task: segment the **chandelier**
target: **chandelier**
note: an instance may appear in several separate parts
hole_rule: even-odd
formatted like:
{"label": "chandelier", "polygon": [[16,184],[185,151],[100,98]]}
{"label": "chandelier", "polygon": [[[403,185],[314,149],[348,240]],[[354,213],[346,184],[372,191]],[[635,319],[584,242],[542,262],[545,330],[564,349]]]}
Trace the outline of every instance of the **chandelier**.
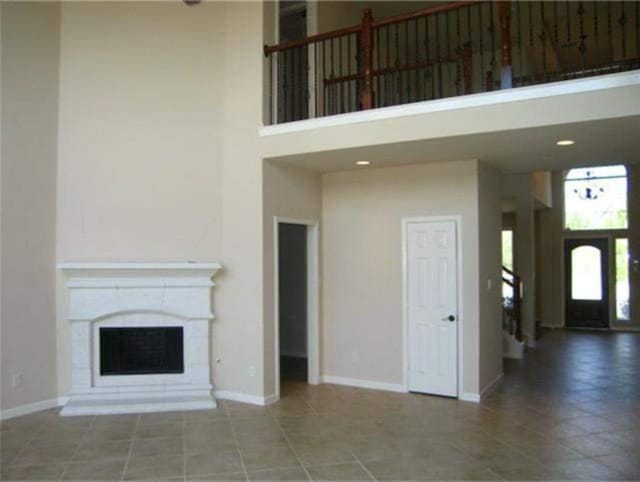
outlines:
{"label": "chandelier", "polygon": [[594,200],[598,199],[601,194],[604,193],[604,189],[595,182],[595,177],[590,171],[586,171],[586,177],[582,180],[584,184],[581,188],[574,189],[574,193],[582,200]]}

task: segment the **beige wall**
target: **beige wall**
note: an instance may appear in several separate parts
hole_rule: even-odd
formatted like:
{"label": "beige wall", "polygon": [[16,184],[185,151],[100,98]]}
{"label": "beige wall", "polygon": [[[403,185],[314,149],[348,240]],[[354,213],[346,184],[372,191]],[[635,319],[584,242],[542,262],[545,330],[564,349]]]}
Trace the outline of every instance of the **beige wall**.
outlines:
{"label": "beige wall", "polygon": [[539,293],[538,314],[542,325],[549,327],[559,327],[564,325],[563,302],[562,295],[564,291],[563,284],[563,255],[562,251],[563,219],[563,172],[551,172],[553,207],[539,212],[538,232],[536,234],[538,252],[543,254],[538,261],[538,281]]}
{"label": "beige wall", "polygon": [[275,358],[274,345],[275,337],[274,292],[275,285],[274,272],[274,216],[305,220],[314,220],[320,222],[322,206],[322,196],[320,174],[305,170],[276,165],[265,161],[263,168],[263,244],[264,270],[263,274],[264,292],[264,379],[265,395],[272,395],[275,391],[275,382],[276,376],[274,366]]}
{"label": "beige wall", "polygon": [[[2,153],[1,276],[3,281],[1,295],[2,377],[0,406],[3,410],[56,397],[55,246],[56,158],[59,22],[60,6],[55,3],[2,2],[1,10],[2,84]],[[22,386],[13,389],[11,382],[13,374],[22,374]]]}
{"label": "beige wall", "polygon": [[402,265],[401,218],[415,216],[461,215],[461,245],[463,258],[462,301],[463,345],[462,355],[465,377],[461,384],[464,392],[479,393],[479,336],[480,320],[478,244],[478,166],[476,161],[462,161],[443,164],[417,165],[380,169],[367,169],[331,173],[323,175],[323,374],[394,384],[402,384],[403,345],[402,340]]}
{"label": "beige wall", "polygon": [[479,162],[478,171],[478,215],[479,237],[479,272],[480,336],[479,340],[480,348],[480,384],[481,390],[493,382],[502,372],[503,349],[502,344],[502,300],[501,289],[502,285],[501,262],[502,196],[502,175],[492,167]]}
{"label": "beige wall", "polygon": [[[262,257],[261,164],[256,144],[262,113],[262,51],[263,16],[261,3],[205,3],[190,8],[181,2],[66,3],[62,6],[60,78],[60,118],[58,230],[58,260],[139,260],[144,261],[217,260],[223,267],[214,290],[213,358],[221,361],[214,365],[214,380],[218,389],[259,396],[263,393],[262,360]],[[65,317],[65,290],[60,280],[59,327],[59,393],[64,394],[70,386],[69,330]]]}

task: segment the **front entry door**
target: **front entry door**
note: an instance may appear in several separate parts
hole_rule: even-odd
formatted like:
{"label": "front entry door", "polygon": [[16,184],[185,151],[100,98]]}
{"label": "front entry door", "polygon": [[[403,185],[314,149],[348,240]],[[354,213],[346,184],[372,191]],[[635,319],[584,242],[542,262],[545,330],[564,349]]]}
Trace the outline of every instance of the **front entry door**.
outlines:
{"label": "front entry door", "polygon": [[565,319],[567,327],[592,328],[609,328],[609,295],[608,240],[603,238],[594,239],[565,239],[564,255],[565,259]]}
{"label": "front entry door", "polygon": [[408,343],[408,389],[412,391],[447,396],[457,396],[458,347],[457,340],[458,311],[457,274],[457,245],[455,221],[415,222],[406,222],[407,313],[408,321],[407,339]]}

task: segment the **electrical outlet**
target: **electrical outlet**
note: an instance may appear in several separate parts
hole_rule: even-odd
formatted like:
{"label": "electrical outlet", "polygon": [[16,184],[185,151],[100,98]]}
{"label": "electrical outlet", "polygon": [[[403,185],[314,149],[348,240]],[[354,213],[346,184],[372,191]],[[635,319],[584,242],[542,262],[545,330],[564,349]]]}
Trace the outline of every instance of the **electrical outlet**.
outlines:
{"label": "electrical outlet", "polygon": [[12,388],[18,388],[22,386],[23,378],[22,374],[21,373],[17,373],[12,376],[11,383]]}
{"label": "electrical outlet", "polygon": [[255,366],[250,366],[249,369],[249,376],[251,377],[255,377],[256,373],[256,371]]}
{"label": "electrical outlet", "polygon": [[488,278],[490,279],[487,279],[487,289],[489,292],[492,288],[492,279]]}
{"label": "electrical outlet", "polygon": [[354,349],[351,353],[351,359],[352,363],[358,363],[359,359],[358,352],[355,350]]}

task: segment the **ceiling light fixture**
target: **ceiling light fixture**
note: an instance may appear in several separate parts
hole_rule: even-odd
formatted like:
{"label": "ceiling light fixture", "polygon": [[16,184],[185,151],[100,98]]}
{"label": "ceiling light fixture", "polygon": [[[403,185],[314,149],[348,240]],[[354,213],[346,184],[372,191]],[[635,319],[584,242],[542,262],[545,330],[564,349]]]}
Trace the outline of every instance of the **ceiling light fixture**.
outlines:
{"label": "ceiling light fixture", "polygon": [[358,161],[357,160],[356,165],[361,166],[367,166],[371,164],[371,162],[369,161]]}
{"label": "ceiling light fixture", "polygon": [[575,142],[575,141],[567,139],[565,140],[558,140],[556,143],[556,145],[561,146],[570,146],[576,143]]}

